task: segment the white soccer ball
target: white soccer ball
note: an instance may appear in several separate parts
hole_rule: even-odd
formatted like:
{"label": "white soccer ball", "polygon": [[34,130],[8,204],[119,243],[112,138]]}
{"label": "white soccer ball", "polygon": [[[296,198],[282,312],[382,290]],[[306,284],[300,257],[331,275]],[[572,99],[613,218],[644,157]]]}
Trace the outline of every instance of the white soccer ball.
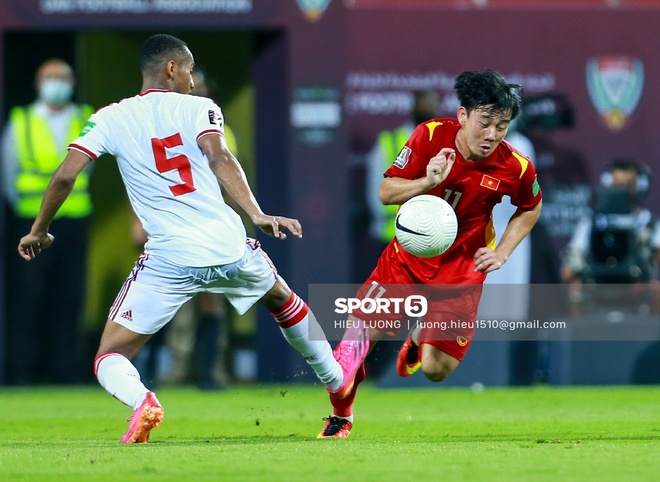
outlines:
{"label": "white soccer ball", "polygon": [[408,252],[418,257],[427,258],[438,256],[448,250],[455,241],[458,230],[458,220],[452,207],[443,199],[433,195],[422,194],[414,197],[402,204],[395,217],[395,234],[400,245]]}

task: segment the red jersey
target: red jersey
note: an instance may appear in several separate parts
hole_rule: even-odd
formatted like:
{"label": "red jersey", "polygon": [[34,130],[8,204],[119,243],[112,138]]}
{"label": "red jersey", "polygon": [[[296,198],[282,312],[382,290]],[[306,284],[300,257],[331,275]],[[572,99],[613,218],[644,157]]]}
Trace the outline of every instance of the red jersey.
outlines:
{"label": "red jersey", "polygon": [[458,219],[458,235],[452,247],[441,255],[431,258],[419,258],[408,253],[399,246],[396,238],[388,245],[381,258],[396,258],[398,262],[406,266],[414,280],[379,280],[391,283],[399,282],[433,284],[441,283],[458,284],[483,282],[486,274],[474,270],[474,255],[477,249],[486,246],[493,248],[497,245],[491,216],[494,206],[501,201],[503,195],[510,195],[512,204],[523,209],[531,209],[541,201],[542,194],[537,181],[534,167],[530,160],[503,140],[490,156],[480,161],[466,161],[459,152],[455,140],[461,124],[455,119],[433,119],[417,126],[396,160],[385,173],[385,177],[397,177],[414,180],[426,176],[426,167],[430,159],[438,154],[442,148],[453,148],[456,153],[455,162],[447,178],[440,184],[426,193],[444,198],[454,209]]}

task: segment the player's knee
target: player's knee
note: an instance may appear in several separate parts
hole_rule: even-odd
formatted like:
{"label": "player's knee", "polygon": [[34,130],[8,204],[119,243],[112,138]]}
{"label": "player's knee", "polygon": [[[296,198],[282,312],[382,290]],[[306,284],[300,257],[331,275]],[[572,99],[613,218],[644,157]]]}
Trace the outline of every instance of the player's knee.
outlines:
{"label": "player's knee", "polygon": [[282,307],[289,299],[292,294],[291,290],[282,278],[278,276],[275,284],[261,299],[259,303],[271,311],[275,311]]}
{"label": "player's knee", "polygon": [[459,363],[457,359],[445,353],[438,350],[431,350],[433,351],[423,350],[421,369],[425,376],[431,381],[436,383],[441,382],[449,376],[455,370]]}
{"label": "player's knee", "polygon": [[436,383],[441,382],[449,376],[453,372],[454,368],[447,363],[442,363],[433,362],[429,363],[422,363],[421,369],[427,379],[431,381]]}

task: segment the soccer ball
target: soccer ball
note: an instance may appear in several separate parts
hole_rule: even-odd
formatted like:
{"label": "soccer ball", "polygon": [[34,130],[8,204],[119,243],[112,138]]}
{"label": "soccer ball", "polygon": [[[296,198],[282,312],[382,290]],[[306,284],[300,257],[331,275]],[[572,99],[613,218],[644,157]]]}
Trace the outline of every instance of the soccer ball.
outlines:
{"label": "soccer ball", "polygon": [[423,194],[414,197],[402,204],[395,217],[395,234],[400,245],[409,253],[422,258],[428,258],[437,256],[448,250],[456,239],[458,228],[458,220],[452,207],[443,199],[432,195]]}

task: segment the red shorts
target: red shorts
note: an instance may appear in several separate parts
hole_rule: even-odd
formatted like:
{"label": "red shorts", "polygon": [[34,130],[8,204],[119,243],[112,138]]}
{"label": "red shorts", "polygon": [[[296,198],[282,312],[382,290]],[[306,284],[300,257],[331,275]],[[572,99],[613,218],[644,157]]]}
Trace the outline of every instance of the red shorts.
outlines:
{"label": "red shorts", "polygon": [[[390,251],[386,249],[374,270],[359,290],[357,298],[375,298],[380,297],[401,299],[412,293],[421,293],[428,301],[428,309],[423,318],[415,322],[403,324],[400,328],[406,329],[417,324],[422,327],[418,338],[419,342],[429,344],[461,361],[468,349],[473,338],[483,284],[428,284],[419,279],[410,267],[399,262],[400,258]],[[392,335],[399,331],[390,325],[385,329],[375,328]],[[368,321],[373,315],[356,312],[356,316]]]}

